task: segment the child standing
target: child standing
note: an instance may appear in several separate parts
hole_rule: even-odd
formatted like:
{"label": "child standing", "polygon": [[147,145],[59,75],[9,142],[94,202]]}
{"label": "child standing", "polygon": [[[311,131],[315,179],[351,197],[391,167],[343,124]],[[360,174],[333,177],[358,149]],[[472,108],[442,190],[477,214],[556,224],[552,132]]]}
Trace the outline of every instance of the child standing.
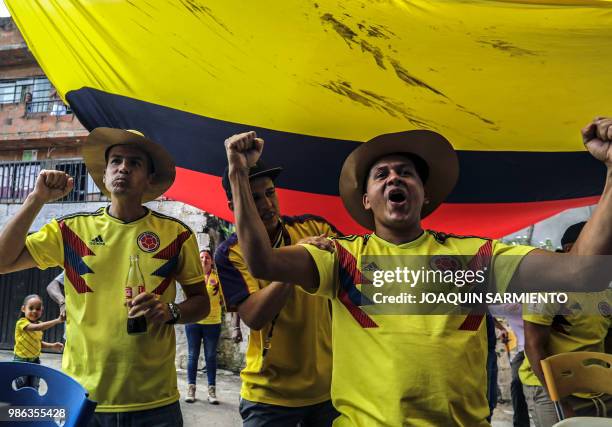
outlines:
{"label": "child standing", "polygon": [[[63,345],[61,342],[49,343],[43,341],[43,331],[64,322],[65,318],[61,315],[56,319],[44,322],[40,322],[43,312],[43,306],[42,299],[36,293],[25,297],[21,310],[24,315],[16,322],[15,335],[14,361],[27,362],[40,364],[40,358],[41,348],[49,348],[59,350],[63,350]],[[27,386],[38,388],[39,377],[25,376],[17,378],[16,383],[17,388],[21,388]]]}

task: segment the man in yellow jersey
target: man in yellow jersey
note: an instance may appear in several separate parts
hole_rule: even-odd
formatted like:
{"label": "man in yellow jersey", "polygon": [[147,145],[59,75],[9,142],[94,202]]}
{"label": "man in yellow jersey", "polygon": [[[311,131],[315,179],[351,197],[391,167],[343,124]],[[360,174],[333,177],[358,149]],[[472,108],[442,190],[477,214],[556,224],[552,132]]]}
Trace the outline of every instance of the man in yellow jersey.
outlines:
{"label": "man in yellow jersey", "polygon": [[[374,282],[363,277],[381,272],[393,282],[394,270],[379,270],[383,262],[395,262],[416,274],[447,273],[456,278],[449,292],[456,296],[461,288],[455,271],[463,272],[465,277],[486,271],[498,292],[532,290],[562,290],[581,289],[594,261],[522,246],[509,246],[493,240],[449,235],[421,229],[421,220],[436,209],[452,190],[458,175],[457,155],[446,139],[431,130],[416,130],[378,136],[353,151],[345,161],[340,178],[340,194],[347,210],[356,221],[375,233],[329,240],[333,253],[308,244],[274,248],[261,221],[257,221],[256,208],[249,183],[249,168],[261,155],[263,143],[253,131],[233,136],[225,141],[237,231],[246,265],[255,277],[299,284],[305,289],[331,300],[333,325],[333,357],[332,402],[341,415],[334,421],[334,426],[451,426],[486,426],[489,413],[486,396],[486,334],[482,312],[452,315],[397,315],[396,309],[420,313],[431,309],[423,304],[372,304]],[[597,119],[583,130],[584,141],[590,152],[608,167],[606,186],[598,208],[574,248],[575,253],[606,254],[612,251],[612,163],[612,120]],[[408,301],[418,296],[427,283],[421,280],[406,292]],[[597,283],[602,290],[608,283]]]}
{"label": "man in yellow jersey", "polygon": [[207,249],[200,251],[200,257],[206,279],[206,287],[210,303],[210,311],[208,316],[194,324],[185,324],[185,330],[188,346],[188,363],[187,367],[188,389],[185,401],[189,403],[196,402],[196,391],[197,371],[201,346],[203,343],[208,385],[208,403],[213,404],[219,404],[216,393],[217,347],[221,332],[222,309],[223,299],[218,276],[213,266],[212,253]]}
{"label": "man in yellow jersey", "polygon": [[[293,285],[256,279],[250,273],[243,258],[240,242],[234,233],[216,250],[215,261],[228,307],[236,309],[242,319],[251,329],[246,356],[246,366],[241,373],[242,383],[240,410],[244,426],[251,427],[266,426],[275,427],[295,426],[299,424],[306,426],[329,426],[338,414],[331,405],[330,396],[332,362],[331,353],[331,314],[327,301],[313,296]],[[335,228],[322,218],[306,215],[295,217],[281,216],[274,181],[282,168],[267,168],[260,159],[249,171],[249,191],[255,201],[256,209],[253,218],[264,223],[268,242],[274,247],[290,246],[309,236],[337,235]],[[223,181],[230,209],[234,209],[226,170]]]}
{"label": "man in yellow jersey", "polygon": [[[559,421],[554,405],[543,385],[545,381],[540,361],[554,354],[577,351],[604,352],[605,339],[609,329],[612,325],[612,288],[601,292],[583,293],[573,293],[564,304],[536,304],[526,306],[523,313],[525,337],[525,348],[526,358],[521,365],[519,373],[531,415],[537,427],[550,427]],[[581,397],[570,396],[562,401],[565,417],[576,415],[583,416],[605,416],[612,417],[612,397],[608,395],[597,396],[581,395]],[[568,228],[561,239],[563,250],[568,253],[586,223],[582,222]]]}
{"label": "man in yellow jersey", "polygon": [[[206,316],[209,306],[195,235],[187,226],[175,219],[150,210],[141,204],[162,195],[173,182],[175,175],[174,161],[164,148],[146,138],[140,132],[98,127],[88,137],[83,149],[86,166],[95,183],[111,200],[110,205],[92,213],[77,213],[53,220],[31,235],[26,235],[42,206],[63,197],[73,189],[73,178],[60,171],[43,170],[21,208],[7,224],[0,235],[0,271],[4,273],[33,267],[46,268],[60,265],[65,271],[65,290],[67,321],[67,336],[62,369],[89,391],[91,399],[98,403],[91,426],[182,426],[176,375],[174,323],[194,322]],[[137,256],[146,291],[136,294],[126,308],[125,286],[131,256]],[[127,334],[128,309],[131,317],[143,313],[147,322],[147,331],[139,335]],[[175,279],[182,285],[186,298],[184,302],[175,305]]]}

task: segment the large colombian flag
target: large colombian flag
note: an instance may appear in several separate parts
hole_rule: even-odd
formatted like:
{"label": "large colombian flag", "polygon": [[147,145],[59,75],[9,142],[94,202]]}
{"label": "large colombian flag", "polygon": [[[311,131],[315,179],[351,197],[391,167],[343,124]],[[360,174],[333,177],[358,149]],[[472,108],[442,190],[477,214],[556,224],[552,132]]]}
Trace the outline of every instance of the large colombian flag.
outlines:
{"label": "large colombian flag", "polygon": [[177,181],[166,195],[201,208],[223,218],[232,219],[219,181],[226,162],[222,141],[231,134],[253,129],[266,140],[265,161],[286,168],[277,182],[284,214],[319,213],[348,233],[360,229],[347,215],[338,197],[338,176],[343,161],[352,148],[378,134],[416,128],[429,128],[444,134],[459,152],[461,171],[459,183],[447,203],[426,221],[426,226],[449,232],[502,236],[567,208],[594,203],[602,189],[604,170],[582,147],[579,129],[598,114],[612,114],[612,2],[608,0],[464,0],[458,1],[394,0],[272,0],[268,1],[186,0],[7,0],[8,6],[34,55],[52,81],[88,129],[103,126],[137,129],[169,148],[179,167]]}

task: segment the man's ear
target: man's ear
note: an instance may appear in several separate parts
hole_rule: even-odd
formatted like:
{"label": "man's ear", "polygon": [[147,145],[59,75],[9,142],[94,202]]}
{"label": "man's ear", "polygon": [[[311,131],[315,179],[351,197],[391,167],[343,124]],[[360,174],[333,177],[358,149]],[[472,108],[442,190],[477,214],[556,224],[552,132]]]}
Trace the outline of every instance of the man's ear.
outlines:
{"label": "man's ear", "polygon": [[229,210],[233,212],[234,208],[233,202],[230,200],[228,200],[228,208],[231,209]]}
{"label": "man's ear", "polygon": [[367,193],[364,193],[362,197],[362,201],[363,205],[366,210],[370,210],[371,209],[371,205],[368,198]]}

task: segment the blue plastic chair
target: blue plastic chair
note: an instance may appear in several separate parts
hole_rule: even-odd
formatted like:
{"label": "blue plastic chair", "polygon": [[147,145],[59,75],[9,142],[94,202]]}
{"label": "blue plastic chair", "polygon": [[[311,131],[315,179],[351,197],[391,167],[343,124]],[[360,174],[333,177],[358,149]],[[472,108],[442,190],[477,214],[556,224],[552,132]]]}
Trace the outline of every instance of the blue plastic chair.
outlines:
{"label": "blue plastic chair", "polygon": [[[93,415],[96,406],[96,402],[89,400],[87,391],[76,381],[62,372],[46,366],[23,362],[0,362],[0,402],[4,402],[14,406],[30,406],[61,407],[67,409],[67,416],[62,427],[85,427]],[[37,390],[31,387],[25,387],[17,390],[13,389],[13,381],[19,376],[33,376],[38,377],[45,381],[47,388],[45,395],[41,396]],[[42,427],[53,426],[57,427],[57,423],[53,421],[27,421],[14,423],[20,427]]]}

